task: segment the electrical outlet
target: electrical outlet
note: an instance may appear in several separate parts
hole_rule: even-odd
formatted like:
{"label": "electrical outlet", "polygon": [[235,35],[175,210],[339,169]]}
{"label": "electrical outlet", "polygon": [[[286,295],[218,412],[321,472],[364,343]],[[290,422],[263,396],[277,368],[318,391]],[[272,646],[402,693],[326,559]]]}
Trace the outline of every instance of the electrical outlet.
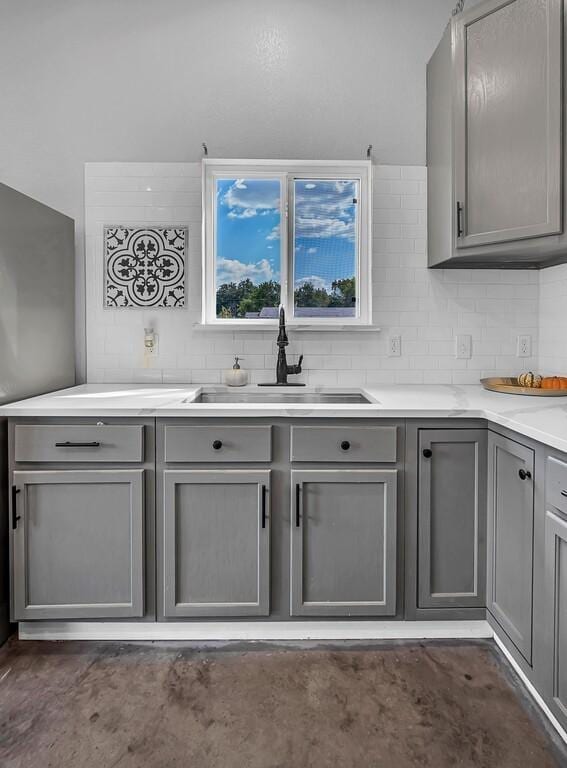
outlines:
{"label": "electrical outlet", "polygon": [[462,334],[455,337],[455,357],[458,359],[467,359],[471,358],[472,352],[472,339],[471,335],[466,334]]}
{"label": "electrical outlet", "polygon": [[530,335],[517,335],[517,349],[516,356],[521,358],[530,357],[532,353],[532,340]]}
{"label": "electrical outlet", "polygon": [[388,356],[393,357],[397,357],[401,356],[401,335],[394,335],[389,337]]}

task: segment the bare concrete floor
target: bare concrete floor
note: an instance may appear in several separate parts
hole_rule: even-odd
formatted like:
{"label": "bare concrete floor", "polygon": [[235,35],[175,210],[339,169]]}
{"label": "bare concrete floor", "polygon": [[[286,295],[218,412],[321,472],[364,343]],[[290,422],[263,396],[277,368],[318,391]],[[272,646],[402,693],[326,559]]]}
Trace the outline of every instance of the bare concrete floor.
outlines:
{"label": "bare concrete floor", "polygon": [[11,641],[0,652],[0,767],[5,768],[253,768],[446,768],[554,768],[567,765],[567,754],[549,734],[491,643],[455,643],[378,645],[361,649],[346,645],[336,649],[248,647],[201,650],[178,644],[56,643]]}

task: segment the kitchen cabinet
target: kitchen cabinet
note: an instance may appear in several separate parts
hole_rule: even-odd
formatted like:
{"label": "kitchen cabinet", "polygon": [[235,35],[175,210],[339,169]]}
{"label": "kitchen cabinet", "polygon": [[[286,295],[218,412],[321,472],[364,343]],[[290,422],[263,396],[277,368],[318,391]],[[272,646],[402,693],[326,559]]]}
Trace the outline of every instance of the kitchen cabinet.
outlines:
{"label": "kitchen cabinet", "polygon": [[270,568],[270,470],[213,469],[209,470],[164,470],[163,480],[163,601],[165,617],[242,616],[264,616],[269,614]]}
{"label": "kitchen cabinet", "polygon": [[515,441],[489,431],[488,444],[488,510],[487,543],[488,560],[487,575],[487,609],[527,662],[531,665],[532,653],[533,582],[534,548],[534,450]]}
{"label": "kitchen cabinet", "polygon": [[14,620],[45,619],[70,619],[143,617],[144,610],[144,470],[97,469],[76,471],[62,470],[36,471],[14,471],[13,478],[11,511],[13,566],[13,616]]}
{"label": "kitchen cabinet", "polygon": [[545,636],[546,690],[546,698],[552,711],[564,728],[567,728],[567,518],[552,510],[546,510],[545,526],[545,618],[544,625],[541,629]]}
{"label": "kitchen cabinet", "polygon": [[567,238],[564,231],[562,110],[564,97],[563,68],[563,0],[485,0],[453,18],[427,68],[428,109],[427,126],[429,265],[448,267],[480,266],[485,267],[535,266],[567,259]]}
{"label": "kitchen cabinet", "polygon": [[397,470],[351,469],[316,470],[309,469],[291,471],[291,615],[296,616],[367,616],[394,615],[396,610],[396,560]]}
{"label": "kitchen cabinet", "polygon": [[463,608],[485,606],[486,519],[486,429],[423,429],[419,431],[418,472],[418,607],[423,608]]}

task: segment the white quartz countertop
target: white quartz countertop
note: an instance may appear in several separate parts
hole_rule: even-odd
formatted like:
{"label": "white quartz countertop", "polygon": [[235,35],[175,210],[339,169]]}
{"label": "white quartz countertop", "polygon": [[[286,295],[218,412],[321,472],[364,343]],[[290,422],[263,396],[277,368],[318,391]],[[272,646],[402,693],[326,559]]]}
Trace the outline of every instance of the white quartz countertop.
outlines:
{"label": "white quartz countertop", "polygon": [[[318,404],[192,403],[203,389],[210,391],[224,388],[213,385],[103,385],[87,384],[24,400],[0,407],[0,416],[27,417],[197,417],[242,417],[349,418],[483,418],[567,453],[567,397],[533,397],[501,394],[487,391],[480,386],[432,385],[392,385],[344,388],[339,391],[360,392],[373,401],[368,404]],[[336,388],[306,387],[294,392],[334,392]],[[258,391],[256,387],[248,386],[247,391]]]}

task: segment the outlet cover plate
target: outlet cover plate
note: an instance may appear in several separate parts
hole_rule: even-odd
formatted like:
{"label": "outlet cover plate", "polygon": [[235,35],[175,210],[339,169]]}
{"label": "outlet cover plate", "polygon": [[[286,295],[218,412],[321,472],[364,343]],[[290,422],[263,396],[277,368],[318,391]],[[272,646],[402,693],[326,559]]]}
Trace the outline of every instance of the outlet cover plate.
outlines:
{"label": "outlet cover plate", "polygon": [[467,334],[460,334],[455,337],[455,355],[456,359],[470,359],[472,355],[472,339],[471,335]]}

